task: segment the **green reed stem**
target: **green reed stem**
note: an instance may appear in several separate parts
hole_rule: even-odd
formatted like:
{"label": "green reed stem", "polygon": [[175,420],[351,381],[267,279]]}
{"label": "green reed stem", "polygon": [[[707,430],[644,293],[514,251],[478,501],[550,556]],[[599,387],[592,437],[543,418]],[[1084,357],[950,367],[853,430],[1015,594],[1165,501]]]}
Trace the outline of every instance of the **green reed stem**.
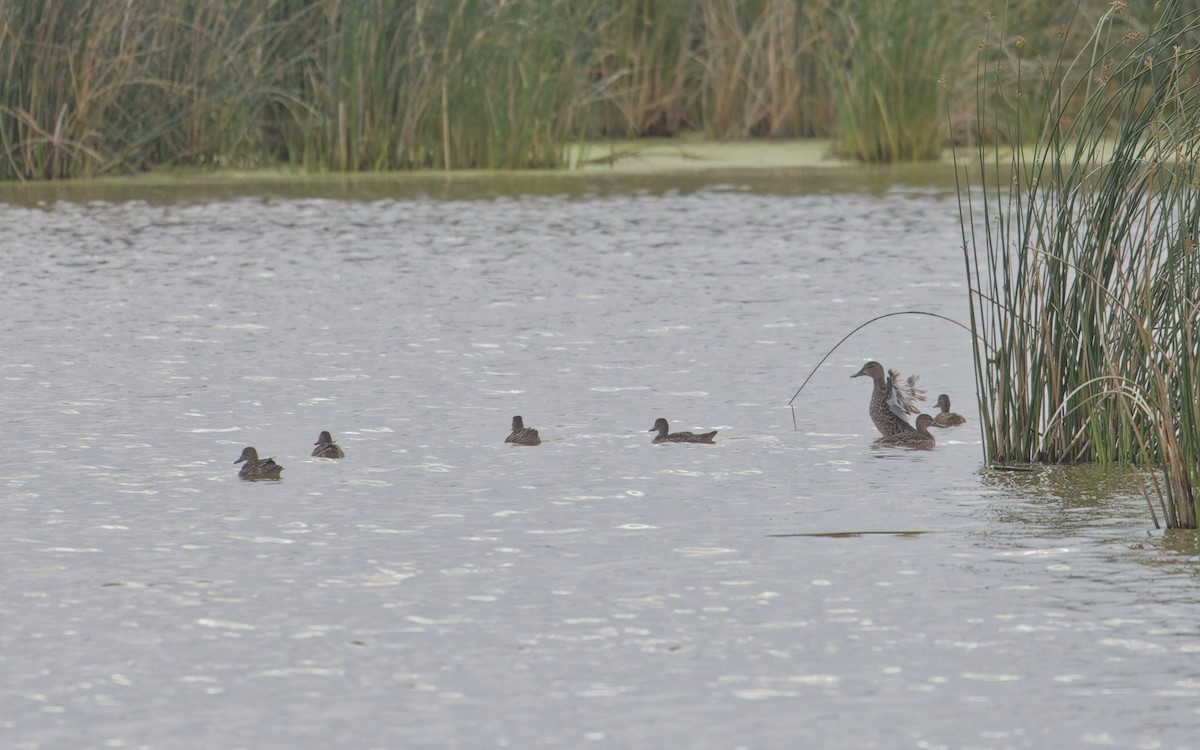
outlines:
{"label": "green reed stem", "polygon": [[[1166,481],[1157,486],[1169,526],[1195,527],[1196,444],[1195,367],[1200,360],[1187,315],[1195,310],[1200,257],[1193,248],[1200,229],[1200,202],[1197,198],[1195,113],[1200,106],[1198,51],[1200,13],[1169,0],[1154,15],[1132,20],[1117,3],[1098,19],[1082,51],[1068,59],[1061,55],[1047,66],[1034,97],[1045,104],[1038,118],[1027,117],[1020,108],[997,108],[1013,78],[999,73],[1010,59],[1025,72],[1022,36],[1006,52],[1004,35],[980,51],[978,104],[983,129],[1034,130],[1033,146],[1012,152],[1007,170],[999,147],[978,149],[981,199],[960,184],[966,270],[971,293],[972,326],[994,355],[977,346],[975,354],[987,459],[1005,461],[1134,463],[1161,468]],[[1029,81],[1018,73],[1018,87]]]}

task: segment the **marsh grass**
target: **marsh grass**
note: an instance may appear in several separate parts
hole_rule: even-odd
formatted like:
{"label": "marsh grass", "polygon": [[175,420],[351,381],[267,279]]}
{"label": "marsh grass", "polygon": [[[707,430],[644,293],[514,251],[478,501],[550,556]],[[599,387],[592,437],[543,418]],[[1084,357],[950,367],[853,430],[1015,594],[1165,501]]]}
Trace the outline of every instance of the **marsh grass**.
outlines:
{"label": "marsh grass", "polygon": [[700,120],[708,134],[721,138],[810,136],[827,131],[835,92],[827,78],[823,58],[832,41],[831,27],[844,9],[835,1],[798,3],[793,0],[728,0],[698,4],[703,43],[696,55],[701,70],[697,88],[700,93]]}
{"label": "marsh grass", "polygon": [[575,81],[579,76],[578,29],[587,27],[578,20],[590,8],[585,2],[499,3],[486,0],[413,0],[395,3],[329,0],[307,4],[321,12],[310,24],[288,24],[290,54],[276,66],[282,81],[271,112],[264,119],[288,161],[310,169],[361,171],[407,168],[540,167],[560,165],[575,103]]}
{"label": "marsh grass", "polygon": [[938,159],[948,138],[945,101],[963,67],[971,40],[972,4],[951,0],[862,0],[856,13],[846,14],[844,52],[831,58],[832,74],[839,86],[835,148],[838,155],[863,161],[894,162]]}
{"label": "marsh grass", "polygon": [[[556,167],[580,142],[697,132],[720,139],[834,136],[838,155],[864,161],[908,161],[937,158],[946,143],[945,101],[960,114],[958,80],[966,77],[984,8],[981,0],[316,0],[133,2],[127,0],[11,0],[0,23],[0,179],[53,179],[179,165],[250,168],[283,164],[310,171]],[[1020,50],[1008,47],[1010,81],[1046,56],[1059,58],[1087,40],[1040,27]],[[1013,17],[1052,26],[1068,16],[1056,4],[1011,0]],[[1032,91],[1019,101],[1006,93],[990,102],[996,112],[1010,104],[1023,120],[1044,107]],[[1038,129],[994,128],[976,140],[1034,138]],[[1072,17],[1092,18],[1107,0],[1087,0]],[[1060,116],[1073,117],[1080,100],[1059,107]]]}
{"label": "marsh grass", "polygon": [[174,4],[133,4],[120,0],[61,0],[45,3],[16,3],[0,28],[0,177],[45,179],[141,169],[154,164],[188,164],[249,167],[283,163],[314,170],[370,170],[421,167],[557,166],[575,119],[588,18],[596,3],[555,0],[513,4],[491,0],[287,0],[263,4],[208,0]]}
{"label": "marsh grass", "polygon": [[39,179],[139,170],[153,164],[256,163],[266,161],[261,134],[261,102],[272,100],[277,72],[269,67],[289,41],[280,28],[305,23],[308,19],[290,13],[285,22],[246,6],[236,11],[216,0],[145,7],[120,0],[59,0],[45,3],[8,3],[9,14],[0,30],[0,176]]}
{"label": "marsh grass", "polygon": [[[0,178],[45,179],[134,171],[160,165],[252,167],[285,164],[301,169],[352,171],[427,168],[555,167],[564,163],[568,144],[582,140],[672,135],[689,130],[720,138],[829,136],[839,97],[864,90],[841,85],[827,59],[846,59],[847,25],[856,19],[859,0],[280,0],[264,3],[200,0],[183,3],[131,3],[124,0],[48,0],[9,3],[0,30]],[[887,149],[851,154],[857,158],[895,158],[932,151],[933,145],[897,145],[915,131],[912,106],[897,121],[902,129]],[[864,128],[867,115],[844,119],[848,128]]]}
{"label": "marsh grass", "polygon": [[1200,302],[1200,197],[1198,112],[1200,108],[1200,10],[1184,10],[1179,0],[1167,0],[1154,15],[1129,20],[1118,2],[1099,18],[1080,54],[1056,61],[1040,77],[1018,81],[1045,105],[1035,121],[1028,123],[1021,107],[992,108],[988,105],[1025,91],[1010,89],[995,60],[1002,41],[980,50],[980,126],[1034,133],[1032,147],[1005,156],[999,148],[978,148],[979,187],[962,184],[964,255],[969,286],[982,426],[988,460],[1003,463],[1127,462],[1158,470],[1147,472],[1148,496],[1156,499],[1168,526],[1194,528],[1200,421],[1196,384],[1200,348],[1195,329]]}
{"label": "marsh grass", "polygon": [[698,33],[695,24],[697,0],[607,0],[598,6],[595,18],[595,47],[590,67],[588,103],[593,105],[584,125],[589,132],[604,137],[632,137],[672,135],[694,124],[693,92],[687,83],[694,78],[695,62],[691,51]]}

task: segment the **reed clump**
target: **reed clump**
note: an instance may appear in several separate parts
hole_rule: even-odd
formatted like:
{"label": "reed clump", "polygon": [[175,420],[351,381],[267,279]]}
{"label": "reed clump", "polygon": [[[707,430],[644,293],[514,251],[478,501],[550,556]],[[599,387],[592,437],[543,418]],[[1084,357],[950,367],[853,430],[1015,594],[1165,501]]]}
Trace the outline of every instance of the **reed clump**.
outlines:
{"label": "reed clump", "polygon": [[720,138],[815,136],[829,132],[836,91],[829,77],[825,57],[849,7],[843,2],[796,2],[792,0],[743,0],[739,2],[707,2],[697,4],[702,42],[695,53],[700,65],[696,83],[699,99],[699,122],[708,134]]}
{"label": "reed clump", "polygon": [[[1019,75],[1016,89],[1003,64],[1013,59],[1023,73],[1034,70],[1018,45],[1008,49],[1003,35],[980,50],[980,127],[1032,135],[1032,146],[1006,154],[994,146],[978,148],[978,186],[962,186],[965,266],[969,284],[982,428],[987,458],[995,462],[1125,462],[1146,467],[1149,490],[1170,527],[1195,528],[1200,435],[1199,372],[1200,237],[1200,128],[1200,11],[1177,0],[1168,0],[1134,18],[1123,3],[1114,2],[1089,30],[1088,42],[1077,55],[1054,59],[1035,76]],[[995,106],[1027,92],[1044,105],[1035,115],[1020,105]]]}
{"label": "reed clump", "polygon": [[549,0],[519,4],[489,0],[291,0],[261,4],[211,0],[182,3],[129,3],[124,0],[55,0],[45,3],[14,2],[0,30],[0,178],[47,179],[141,169],[160,164],[250,167],[283,164],[323,170],[370,170],[430,167],[542,167],[559,165],[575,121],[594,4]]}
{"label": "reed clump", "polygon": [[841,92],[837,102],[837,129],[834,148],[839,155],[860,160],[886,162],[931,160],[940,157],[946,140],[946,99],[961,73],[972,38],[973,14],[963,13],[964,5],[960,0],[863,0],[844,26],[843,52],[830,62]]}
{"label": "reed clump", "polygon": [[[176,4],[120,0],[8,0],[0,27],[0,179],[53,179],[176,165],[243,167],[286,165],[309,170],[360,171],[410,169],[557,167],[567,162],[568,147],[579,141],[699,133],[720,139],[832,136],[838,156],[867,161],[905,161],[938,158],[952,132],[962,140],[1019,137],[1006,130],[974,134],[957,132],[971,97],[958,85],[973,64],[969,50],[982,36],[983,0],[383,0],[190,0]],[[1011,12],[1042,26],[1025,40],[1033,53],[1079,49],[1085,39],[1052,31],[1069,20],[1056,4],[1010,0]],[[1098,16],[1109,0],[1084,0],[1071,18]],[[1041,111],[1032,91],[1016,109]]]}

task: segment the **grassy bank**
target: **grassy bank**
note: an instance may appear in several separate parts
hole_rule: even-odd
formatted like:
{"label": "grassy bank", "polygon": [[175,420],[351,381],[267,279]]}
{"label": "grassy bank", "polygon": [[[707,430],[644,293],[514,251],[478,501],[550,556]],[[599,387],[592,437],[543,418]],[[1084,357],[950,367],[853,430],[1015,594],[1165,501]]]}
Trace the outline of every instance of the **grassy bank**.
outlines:
{"label": "grassy bank", "polygon": [[[268,0],[259,4],[219,0],[131,3],[121,0],[8,0],[0,35],[0,179],[36,180],[131,172],[162,165],[250,168],[282,165],[311,171],[563,167],[572,144],[693,132],[714,139],[828,137],[842,157],[871,161],[922,160],[939,154],[952,130],[958,140],[1029,137],[1000,125],[979,133],[967,125],[976,103],[965,83],[973,78],[973,51],[989,32],[988,6],[979,0],[361,0]],[[1012,2],[1004,18],[1025,33],[1023,67],[1064,46],[1079,49],[1087,39],[1072,31],[1058,36],[1066,12],[1039,10],[1045,3]],[[1071,17],[1100,17],[1109,2],[1086,0]],[[1146,21],[1128,13],[1122,22],[1137,31]],[[1030,94],[1017,108],[1040,107]]]}

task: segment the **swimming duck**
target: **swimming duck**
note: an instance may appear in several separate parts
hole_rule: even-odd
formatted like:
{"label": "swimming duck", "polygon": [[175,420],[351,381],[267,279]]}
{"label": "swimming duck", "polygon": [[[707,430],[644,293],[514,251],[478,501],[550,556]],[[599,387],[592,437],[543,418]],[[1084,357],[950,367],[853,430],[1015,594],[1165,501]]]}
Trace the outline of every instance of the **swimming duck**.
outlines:
{"label": "swimming duck", "polygon": [[322,430],[311,456],[316,457],[335,459],[345,458],[345,454],[342,448],[333,441],[330,432]]}
{"label": "swimming duck", "polygon": [[965,423],[965,419],[959,414],[950,412],[950,400],[947,394],[939,394],[937,401],[937,406],[941,411],[934,416],[934,426],[945,428],[961,425]]}
{"label": "swimming duck", "polygon": [[920,450],[933,450],[936,444],[934,436],[930,433],[928,428],[934,424],[934,418],[927,414],[920,414],[916,421],[916,429],[911,432],[899,433],[878,438],[873,445],[884,447],[893,447]]}
{"label": "swimming duck", "polygon": [[518,445],[523,445],[534,446],[539,445],[541,441],[537,430],[533,428],[528,428],[524,427],[522,416],[514,416],[512,419],[512,430],[509,436],[505,440],[506,443],[512,443]]}
{"label": "swimming duck", "polygon": [[918,376],[914,375],[903,381],[899,372],[893,369],[885,372],[881,364],[875,361],[869,361],[851,378],[865,375],[873,378],[874,386],[869,404],[869,414],[876,427],[884,437],[893,435],[913,433],[914,429],[907,419],[906,414],[916,414],[920,411],[912,402],[916,400],[925,400],[924,390],[916,387]]}
{"label": "swimming duck", "polygon": [[668,433],[669,429],[667,420],[661,417],[655,420],[654,426],[648,431],[658,433],[652,441],[653,444],[672,442],[713,444],[716,431],[700,434],[689,432]]}
{"label": "swimming duck", "polygon": [[266,479],[273,480],[279,480],[283,468],[271,458],[259,459],[256,449],[252,447],[245,447],[240,458],[233,463],[246,462],[239,472],[239,478],[253,481]]}

